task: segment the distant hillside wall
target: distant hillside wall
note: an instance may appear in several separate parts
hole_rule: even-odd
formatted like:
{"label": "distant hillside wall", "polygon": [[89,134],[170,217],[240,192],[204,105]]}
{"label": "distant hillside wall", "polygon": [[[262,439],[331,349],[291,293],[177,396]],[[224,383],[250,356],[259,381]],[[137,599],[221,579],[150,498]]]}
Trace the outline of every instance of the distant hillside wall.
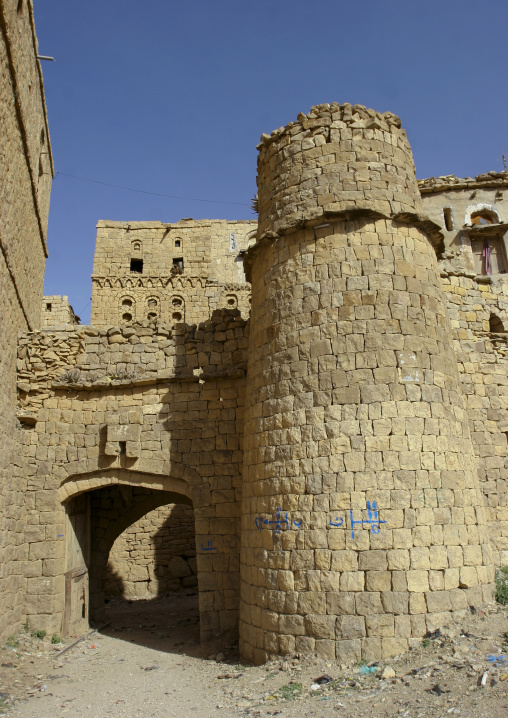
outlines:
{"label": "distant hillside wall", "polygon": [[23,535],[24,516],[23,501],[27,483],[24,463],[18,448],[21,430],[16,419],[16,357],[18,333],[37,329],[40,325],[42,288],[46,256],[46,233],[50,191],[53,172],[41,69],[37,58],[37,48],[31,0],[0,0],[0,315],[2,319],[0,362],[0,431],[3,449],[0,453],[0,640],[21,625],[24,612],[26,581],[24,577],[24,562],[27,557],[27,547]]}

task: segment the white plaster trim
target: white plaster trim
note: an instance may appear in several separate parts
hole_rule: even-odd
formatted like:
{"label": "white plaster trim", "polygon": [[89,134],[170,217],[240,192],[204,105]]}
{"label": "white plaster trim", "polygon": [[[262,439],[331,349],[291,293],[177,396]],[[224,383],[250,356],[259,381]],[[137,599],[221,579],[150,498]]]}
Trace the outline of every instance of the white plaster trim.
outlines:
{"label": "white plaster trim", "polygon": [[464,226],[472,226],[471,221],[471,214],[485,210],[492,212],[497,218],[497,222],[500,223],[502,222],[498,211],[493,205],[484,203],[479,203],[475,205],[469,205],[466,210],[466,213],[464,219]]}

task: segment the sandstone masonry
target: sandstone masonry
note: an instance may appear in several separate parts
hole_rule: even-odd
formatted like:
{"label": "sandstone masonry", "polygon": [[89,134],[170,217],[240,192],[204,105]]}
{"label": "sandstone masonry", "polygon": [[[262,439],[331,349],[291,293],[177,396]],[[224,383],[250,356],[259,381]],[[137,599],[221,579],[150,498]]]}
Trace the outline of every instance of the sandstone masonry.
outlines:
{"label": "sandstone masonry", "polygon": [[51,295],[42,297],[42,326],[45,328],[58,328],[65,327],[69,325],[76,325],[80,323],[80,319],[75,314],[72,307],[69,302],[67,296]]}
{"label": "sandstone masonry", "polygon": [[0,462],[0,641],[22,624],[25,614],[24,602],[26,589],[25,563],[28,557],[28,545],[24,531],[26,511],[24,502],[28,479],[25,460],[19,450],[20,429],[16,417],[16,346],[18,333],[37,329],[40,325],[42,287],[46,255],[46,232],[53,167],[46,114],[41,68],[38,59],[31,0],[0,0],[0,208],[0,315],[2,319],[2,350],[0,354],[0,433],[2,437]]}
{"label": "sandstone masonry", "polygon": [[92,326],[75,325],[65,302],[52,297],[65,319],[20,337],[17,361],[21,456],[24,463],[27,554],[23,566],[27,596],[24,610],[29,627],[68,634],[85,630],[90,616],[100,620],[106,596],[148,597],[198,583],[202,639],[238,630],[243,657],[256,662],[295,650],[343,662],[386,658],[402,652],[453,616],[490,600],[494,566],[508,559],[507,455],[508,410],[506,248],[508,174],[493,173],[463,180],[452,177],[416,181],[410,147],[398,117],[356,105],[318,105],[292,123],[260,138],[258,168],[258,223],[184,219],[177,223],[100,221],[98,225],[93,277]]}
{"label": "sandstone masonry", "polygon": [[245,315],[249,312],[250,289],[245,279],[241,253],[247,248],[248,238],[256,232],[256,221],[191,220],[187,219],[174,224],[162,224],[158,222],[99,222],[92,280],[93,289],[91,322],[95,326],[125,325],[134,322],[162,322],[171,327],[179,323],[193,324],[211,316],[214,310],[221,307],[238,308]]}

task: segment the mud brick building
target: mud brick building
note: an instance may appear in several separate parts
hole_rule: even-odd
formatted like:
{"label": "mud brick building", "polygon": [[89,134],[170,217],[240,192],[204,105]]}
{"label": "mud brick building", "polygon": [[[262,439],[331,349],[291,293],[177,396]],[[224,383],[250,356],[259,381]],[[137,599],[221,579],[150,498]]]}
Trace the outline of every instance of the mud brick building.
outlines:
{"label": "mud brick building", "polygon": [[494,566],[508,559],[507,457],[506,284],[507,174],[491,173],[473,178],[440,177],[417,182],[410,148],[397,116],[356,105],[322,104],[260,140],[258,167],[258,222],[185,219],[173,224],[100,221],[97,230],[91,325],[45,326],[20,338],[18,352],[19,417],[29,480],[25,497],[28,561],[24,564],[27,592],[25,611],[29,627],[75,633],[102,616],[106,595],[144,597],[198,583],[202,639],[238,630],[243,657],[257,662],[296,650],[344,661],[387,657],[403,652],[422,636],[468,608],[490,601]]}

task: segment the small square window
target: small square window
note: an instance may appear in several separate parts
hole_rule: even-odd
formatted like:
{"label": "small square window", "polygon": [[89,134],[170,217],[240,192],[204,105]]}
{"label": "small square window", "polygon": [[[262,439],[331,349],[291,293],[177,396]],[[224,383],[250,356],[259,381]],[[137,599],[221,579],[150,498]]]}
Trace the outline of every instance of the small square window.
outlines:
{"label": "small square window", "polygon": [[141,259],[137,259],[131,258],[130,265],[130,271],[133,272],[138,273],[142,273],[143,269],[143,260]]}
{"label": "small square window", "polygon": [[175,239],[175,248],[180,248],[181,246],[181,240],[177,239],[176,241]]}
{"label": "small square window", "polygon": [[173,267],[180,273],[182,273],[184,269],[184,265],[183,258],[173,258]]}
{"label": "small square window", "polygon": [[48,311],[52,311],[52,304],[50,303],[46,303],[46,310]]}

